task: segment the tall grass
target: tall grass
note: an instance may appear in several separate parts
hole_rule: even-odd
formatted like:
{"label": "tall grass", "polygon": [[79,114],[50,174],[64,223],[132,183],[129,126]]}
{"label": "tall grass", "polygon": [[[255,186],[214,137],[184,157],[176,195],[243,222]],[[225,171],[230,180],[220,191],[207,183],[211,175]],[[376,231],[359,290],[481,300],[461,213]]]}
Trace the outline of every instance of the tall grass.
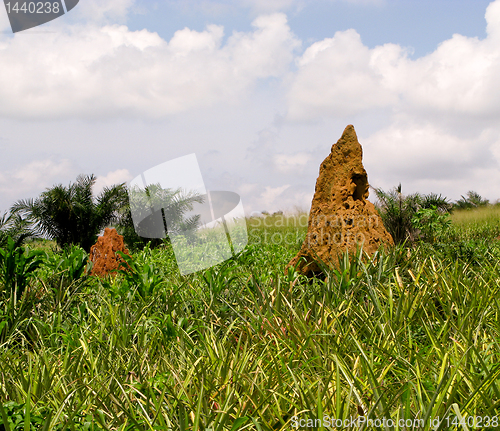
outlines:
{"label": "tall grass", "polygon": [[491,239],[498,239],[500,236],[500,205],[490,205],[472,209],[458,210],[453,212],[452,217],[452,222],[463,237],[471,238],[475,237],[479,238],[481,237]]}
{"label": "tall grass", "polygon": [[[246,250],[231,260],[202,272],[182,277],[176,269],[172,249],[145,250],[134,255],[135,273],[104,280],[84,276],[72,281],[66,276],[72,265],[43,266],[29,288],[39,300],[0,348],[0,413],[5,429],[138,430],[288,430],[309,419],[316,429],[325,429],[323,419],[393,419],[394,426],[359,423],[359,429],[473,429],[473,418],[500,415],[500,271],[498,243],[476,256],[474,263],[447,255],[437,248],[423,244],[411,250],[400,247],[370,257],[341,255],[338,269],[325,269],[325,279],[308,279],[290,270],[285,276],[284,267],[300,247],[306,229],[276,215],[257,225],[256,219],[248,219],[250,243]],[[425,427],[399,427],[398,419],[422,419]],[[465,426],[453,426],[455,418],[464,420]]]}

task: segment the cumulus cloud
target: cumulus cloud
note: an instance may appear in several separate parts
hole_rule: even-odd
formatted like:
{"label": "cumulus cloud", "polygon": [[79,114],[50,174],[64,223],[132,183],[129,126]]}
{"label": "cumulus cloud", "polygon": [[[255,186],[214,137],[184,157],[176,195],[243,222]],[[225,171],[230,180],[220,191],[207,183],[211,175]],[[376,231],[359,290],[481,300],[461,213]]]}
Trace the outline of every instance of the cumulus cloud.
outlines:
{"label": "cumulus cloud", "polygon": [[278,171],[285,173],[289,173],[292,172],[296,173],[302,171],[307,164],[311,160],[311,155],[304,152],[294,154],[290,155],[286,154],[274,154],[274,163]]}
{"label": "cumulus cloud", "polygon": [[276,199],[286,190],[291,186],[287,183],[286,185],[275,187],[266,186],[264,191],[260,194],[259,203],[268,211],[277,209],[276,206]]}
{"label": "cumulus cloud", "polygon": [[[78,174],[77,169],[71,161],[67,159],[57,160],[47,159],[30,162],[18,168],[5,171],[0,174],[0,208],[7,208],[13,201],[18,199],[23,196],[27,197],[36,198],[41,192],[58,184],[62,184],[66,186],[75,181]],[[119,169],[102,176],[98,176],[93,189],[95,195],[100,193],[104,187],[108,187],[131,180],[132,176],[127,169]]]}
{"label": "cumulus cloud", "polygon": [[490,152],[490,148],[498,139],[498,133],[487,129],[483,131],[476,137],[460,137],[431,123],[424,124],[409,121],[404,123],[395,123],[378,131],[370,136],[362,140],[365,151],[365,157],[366,163],[374,167],[374,173],[389,172],[393,175],[398,175],[407,179],[417,176],[431,176],[437,178],[460,178],[473,168],[479,164],[485,167],[489,164],[496,163],[489,157],[484,156]]}
{"label": "cumulus cloud", "polygon": [[8,17],[8,15],[2,11],[1,10],[0,17],[0,32],[5,33],[3,32],[8,32],[10,29],[11,31],[10,23]]}
{"label": "cumulus cloud", "polygon": [[36,39],[17,36],[0,41],[0,56],[2,63],[9,66],[0,69],[0,97],[2,101],[0,115],[13,118],[63,118],[75,116],[81,118],[129,115],[156,118],[185,111],[189,109],[210,106],[218,102],[238,103],[261,78],[278,77],[286,73],[299,42],[291,32],[284,13],[258,17],[253,23],[254,30],[250,32],[236,32],[222,45],[223,27],[210,24],[204,31],[198,32],[187,28],[177,31],[169,42],[146,30],[132,32],[126,26],[110,25],[99,27],[92,25],[71,27],[65,31],[41,35]]}
{"label": "cumulus cloud", "polygon": [[299,187],[295,187],[290,184],[277,187],[264,186],[259,188],[263,191],[256,198],[250,197],[249,199],[245,199],[245,208],[248,201],[249,205],[248,208],[257,208],[261,211],[267,211],[271,213],[280,210],[286,213],[293,213],[299,211],[309,211],[313,195],[312,191],[308,190],[306,191]]}
{"label": "cumulus cloud", "polygon": [[347,116],[378,108],[388,107],[396,111],[404,110],[428,115],[434,112],[476,116],[500,114],[500,53],[497,46],[500,41],[500,0],[488,5],[486,16],[488,36],[483,40],[455,34],[452,38],[441,43],[435,51],[423,57],[413,60],[408,57],[408,51],[399,45],[387,44],[370,49],[363,44],[358,33],[353,29],[336,33],[334,37],[317,42],[310,46],[297,61],[298,70],[290,87],[288,98],[289,102],[288,119],[302,120],[333,115]]}
{"label": "cumulus cloud", "polygon": [[136,2],[135,0],[83,0],[78,3],[77,7],[71,10],[71,18],[76,19],[82,18],[88,22],[101,23],[108,22],[124,21],[126,18],[130,10]]}
{"label": "cumulus cloud", "polygon": [[[267,13],[279,11],[283,11],[292,9],[299,10],[307,5],[314,2],[310,0],[306,1],[307,0],[239,0],[231,3],[238,3],[242,6],[250,8],[257,13]],[[361,5],[375,5],[379,6],[385,4],[387,0],[328,0],[331,2],[342,2]],[[208,2],[211,3],[220,4],[220,2]]]}
{"label": "cumulus cloud", "polygon": [[111,187],[118,184],[125,183],[131,180],[133,177],[127,169],[120,169],[110,172],[104,176],[97,176],[93,189],[94,194],[97,195],[106,187]]}
{"label": "cumulus cloud", "polygon": [[51,186],[51,181],[55,178],[70,174],[72,165],[70,161],[65,159],[58,162],[56,162],[50,159],[33,161],[11,173],[11,178],[4,183],[4,187],[12,187],[18,190],[28,190],[34,188],[45,188]]}
{"label": "cumulus cloud", "polygon": [[244,6],[249,7],[253,9],[259,13],[266,13],[280,11],[288,9],[293,6],[298,6],[300,7],[303,3],[303,1],[293,0],[240,0],[240,3]]}
{"label": "cumulus cloud", "polygon": [[291,74],[287,97],[288,109],[287,122],[300,122],[320,119],[343,118],[350,123],[353,118],[379,118],[380,123],[361,139],[365,155],[365,165],[375,186],[392,187],[402,182],[415,191],[429,192],[436,191],[458,197],[471,188],[486,193],[499,194],[492,185],[500,175],[500,126],[497,120],[500,113],[500,44],[500,0],[495,0],[486,9],[487,35],[484,39],[456,34],[439,44],[432,53],[412,60],[407,49],[394,43],[368,48],[354,29],[338,32],[332,37],[317,42],[308,47],[296,61],[297,71]]}
{"label": "cumulus cloud", "polygon": [[334,37],[322,40],[311,45],[297,61],[298,71],[289,91],[289,119],[305,120],[326,115],[349,115],[374,108],[387,106],[397,101],[396,95],[381,84],[383,77],[370,63],[375,52],[364,46],[358,33],[353,29],[345,31],[337,32]]}
{"label": "cumulus cloud", "polygon": [[256,183],[242,183],[238,188],[238,192],[241,194],[246,195],[255,192],[256,188],[257,190],[258,184]]}
{"label": "cumulus cloud", "polygon": [[[203,119],[203,149],[227,153],[229,145],[242,147],[230,154],[248,154],[246,171],[231,159],[226,164],[228,177],[238,176],[241,186],[227,189],[240,191],[246,208],[272,211],[296,205],[309,206],[319,163],[310,142],[324,142],[324,136],[334,128],[303,121],[323,119],[342,126],[362,118],[371,124],[360,138],[365,154],[365,165],[375,185],[387,187],[402,183],[422,186],[421,191],[455,192],[456,197],[474,187],[473,181],[497,182],[500,163],[500,125],[496,124],[500,109],[500,0],[491,3],[486,12],[487,37],[483,39],[455,35],[424,57],[411,59],[406,48],[391,43],[369,49],[355,30],[342,31],[309,46],[298,56],[300,42],[291,31],[284,14],[261,15],[255,20],[251,31],[235,32],[225,38],[223,26],[209,25],[202,31],[179,29],[169,41],[150,31],[130,31],[128,27],[113,22],[124,20],[134,7],[133,0],[84,0],[71,14],[87,14],[86,21],[68,27],[66,20],[56,20],[51,24],[59,31],[34,37],[0,36],[0,58],[4,66],[0,70],[0,116],[16,120],[80,118],[174,118],[176,125],[163,129],[171,133],[174,128],[181,142],[188,142],[186,129]],[[74,181],[77,174],[69,161],[58,163],[47,160],[0,173],[0,192],[15,199],[28,190],[32,196],[54,183]],[[300,3],[292,0],[240,0],[255,10],[288,10]],[[98,178],[98,188],[129,180],[129,171],[123,169],[110,172]],[[230,120],[218,118],[209,125],[205,118],[229,111],[238,106]],[[215,137],[214,128],[236,135],[231,144]],[[238,115],[248,127],[243,134],[232,121]],[[130,168],[137,162],[135,153],[122,156]],[[102,138],[104,152],[116,144]],[[152,129],[142,134],[141,138],[153,138]],[[278,126],[271,118],[285,116]],[[272,85],[258,86],[259,82],[267,79]],[[162,147],[163,155],[170,151]]]}
{"label": "cumulus cloud", "polygon": [[488,35],[492,38],[500,38],[500,3],[498,0],[489,4],[486,10],[485,16],[487,23],[487,31]]}
{"label": "cumulus cloud", "polygon": [[48,159],[32,161],[20,167],[10,170],[4,170],[0,176],[0,208],[6,209],[16,200],[22,198],[35,198],[42,192],[56,183],[60,183],[61,178],[68,179],[72,177],[74,170],[73,164],[67,159],[58,160]]}

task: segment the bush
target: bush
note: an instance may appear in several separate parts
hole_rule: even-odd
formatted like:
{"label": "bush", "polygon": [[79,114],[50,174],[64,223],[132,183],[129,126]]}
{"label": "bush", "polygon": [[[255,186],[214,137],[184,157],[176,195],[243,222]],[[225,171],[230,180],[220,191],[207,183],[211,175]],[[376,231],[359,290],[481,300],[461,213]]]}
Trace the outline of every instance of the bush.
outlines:
{"label": "bush", "polygon": [[385,193],[382,189],[374,189],[378,200],[377,205],[380,214],[385,227],[393,238],[396,244],[401,244],[408,241],[413,242],[418,238],[420,228],[415,225],[415,221],[420,219],[415,219],[417,212],[422,209],[434,209],[440,213],[444,213],[450,210],[451,206],[446,198],[433,193],[427,195],[423,195],[416,193],[406,196],[401,193],[401,183],[399,186]]}
{"label": "bush", "polygon": [[420,208],[415,214],[412,219],[412,226],[420,231],[420,238],[426,241],[433,243],[444,236],[451,226],[451,219],[449,213],[443,213],[438,211],[437,207],[433,205],[431,208]]}

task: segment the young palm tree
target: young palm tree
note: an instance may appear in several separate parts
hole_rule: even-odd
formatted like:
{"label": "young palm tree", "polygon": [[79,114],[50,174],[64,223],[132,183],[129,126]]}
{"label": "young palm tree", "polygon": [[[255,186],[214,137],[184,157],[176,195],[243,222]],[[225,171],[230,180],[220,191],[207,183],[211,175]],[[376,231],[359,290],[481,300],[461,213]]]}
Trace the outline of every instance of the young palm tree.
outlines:
{"label": "young palm tree", "polygon": [[22,219],[19,215],[11,213],[4,213],[0,218],[0,248],[5,248],[8,243],[8,238],[12,238],[14,242],[15,248],[21,246],[26,239],[36,237],[35,233],[31,230],[27,221]]}
{"label": "young palm tree", "polygon": [[455,202],[454,207],[456,209],[470,209],[488,205],[490,201],[482,198],[478,193],[470,190],[467,194],[467,197],[461,196],[461,199]]}
{"label": "young palm tree", "polygon": [[402,194],[401,184],[388,192],[378,189],[373,188],[378,200],[377,206],[385,227],[392,236],[396,244],[400,244],[406,241],[414,241],[418,235],[418,230],[412,221],[419,209],[428,209],[434,207],[441,212],[446,212],[450,210],[451,206],[446,198],[433,193],[427,195],[423,195],[416,193],[406,196]]}
{"label": "young palm tree", "polygon": [[79,245],[88,252],[92,245],[96,242],[98,233],[117,219],[117,212],[123,205],[126,189],[124,183],[103,190],[100,195],[94,198],[92,188],[96,180],[94,175],[87,176],[79,175],[76,182],[66,187],[60,184],[48,189],[37,198],[17,201],[11,208],[12,213],[31,223],[32,229],[36,234],[54,239],[61,248],[74,244]]}
{"label": "young palm tree", "polygon": [[434,193],[430,193],[430,194],[422,196],[421,208],[428,209],[435,207],[440,213],[449,212],[452,210],[452,205],[446,197],[441,196],[441,194],[438,195]]}
{"label": "young palm tree", "polygon": [[[125,204],[120,211],[121,215],[117,224],[117,230],[124,238],[125,242],[130,249],[135,250],[143,249],[149,242],[151,247],[155,247],[163,243],[164,238],[168,240],[168,237],[158,238],[148,234],[148,230],[172,234],[194,230],[199,226],[199,216],[195,215],[190,217],[185,216],[193,209],[193,203],[204,203],[204,197],[192,192],[185,192],[181,189],[164,189],[158,184],[151,184],[143,190],[137,187],[129,189]],[[149,216],[147,219],[147,228],[140,229],[138,234],[132,218],[132,212],[142,220],[141,213]],[[152,208],[158,209],[154,212]]]}

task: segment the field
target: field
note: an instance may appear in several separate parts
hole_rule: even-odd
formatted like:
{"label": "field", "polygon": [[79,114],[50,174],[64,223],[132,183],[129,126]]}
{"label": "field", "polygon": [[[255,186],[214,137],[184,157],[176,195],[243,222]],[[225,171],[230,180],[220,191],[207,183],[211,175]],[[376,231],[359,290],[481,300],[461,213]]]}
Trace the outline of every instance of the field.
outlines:
{"label": "field", "polygon": [[284,274],[285,266],[297,252],[306,233],[305,221],[298,216],[247,219],[250,243],[235,259],[193,275],[180,276],[170,246],[133,254],[132,271],[106,280],[85,276],[85,252],[76,248],[59,256],[45,243],[40,268],[30,273],[18,258],[12,283],[26,283],[26,293],[20,298],[13,297],[5,283],[0,302],[0,410],[4,430],[214,430],[369,429],[411,430],[494,429],[500,425],[500,209],[495,207],[453,214],[453,227],[445,242],[424,243],[381,251],[370,259],[363,255],[339,257],[339,270],[329,270],[323,278],[308,279],[291,270]]}

